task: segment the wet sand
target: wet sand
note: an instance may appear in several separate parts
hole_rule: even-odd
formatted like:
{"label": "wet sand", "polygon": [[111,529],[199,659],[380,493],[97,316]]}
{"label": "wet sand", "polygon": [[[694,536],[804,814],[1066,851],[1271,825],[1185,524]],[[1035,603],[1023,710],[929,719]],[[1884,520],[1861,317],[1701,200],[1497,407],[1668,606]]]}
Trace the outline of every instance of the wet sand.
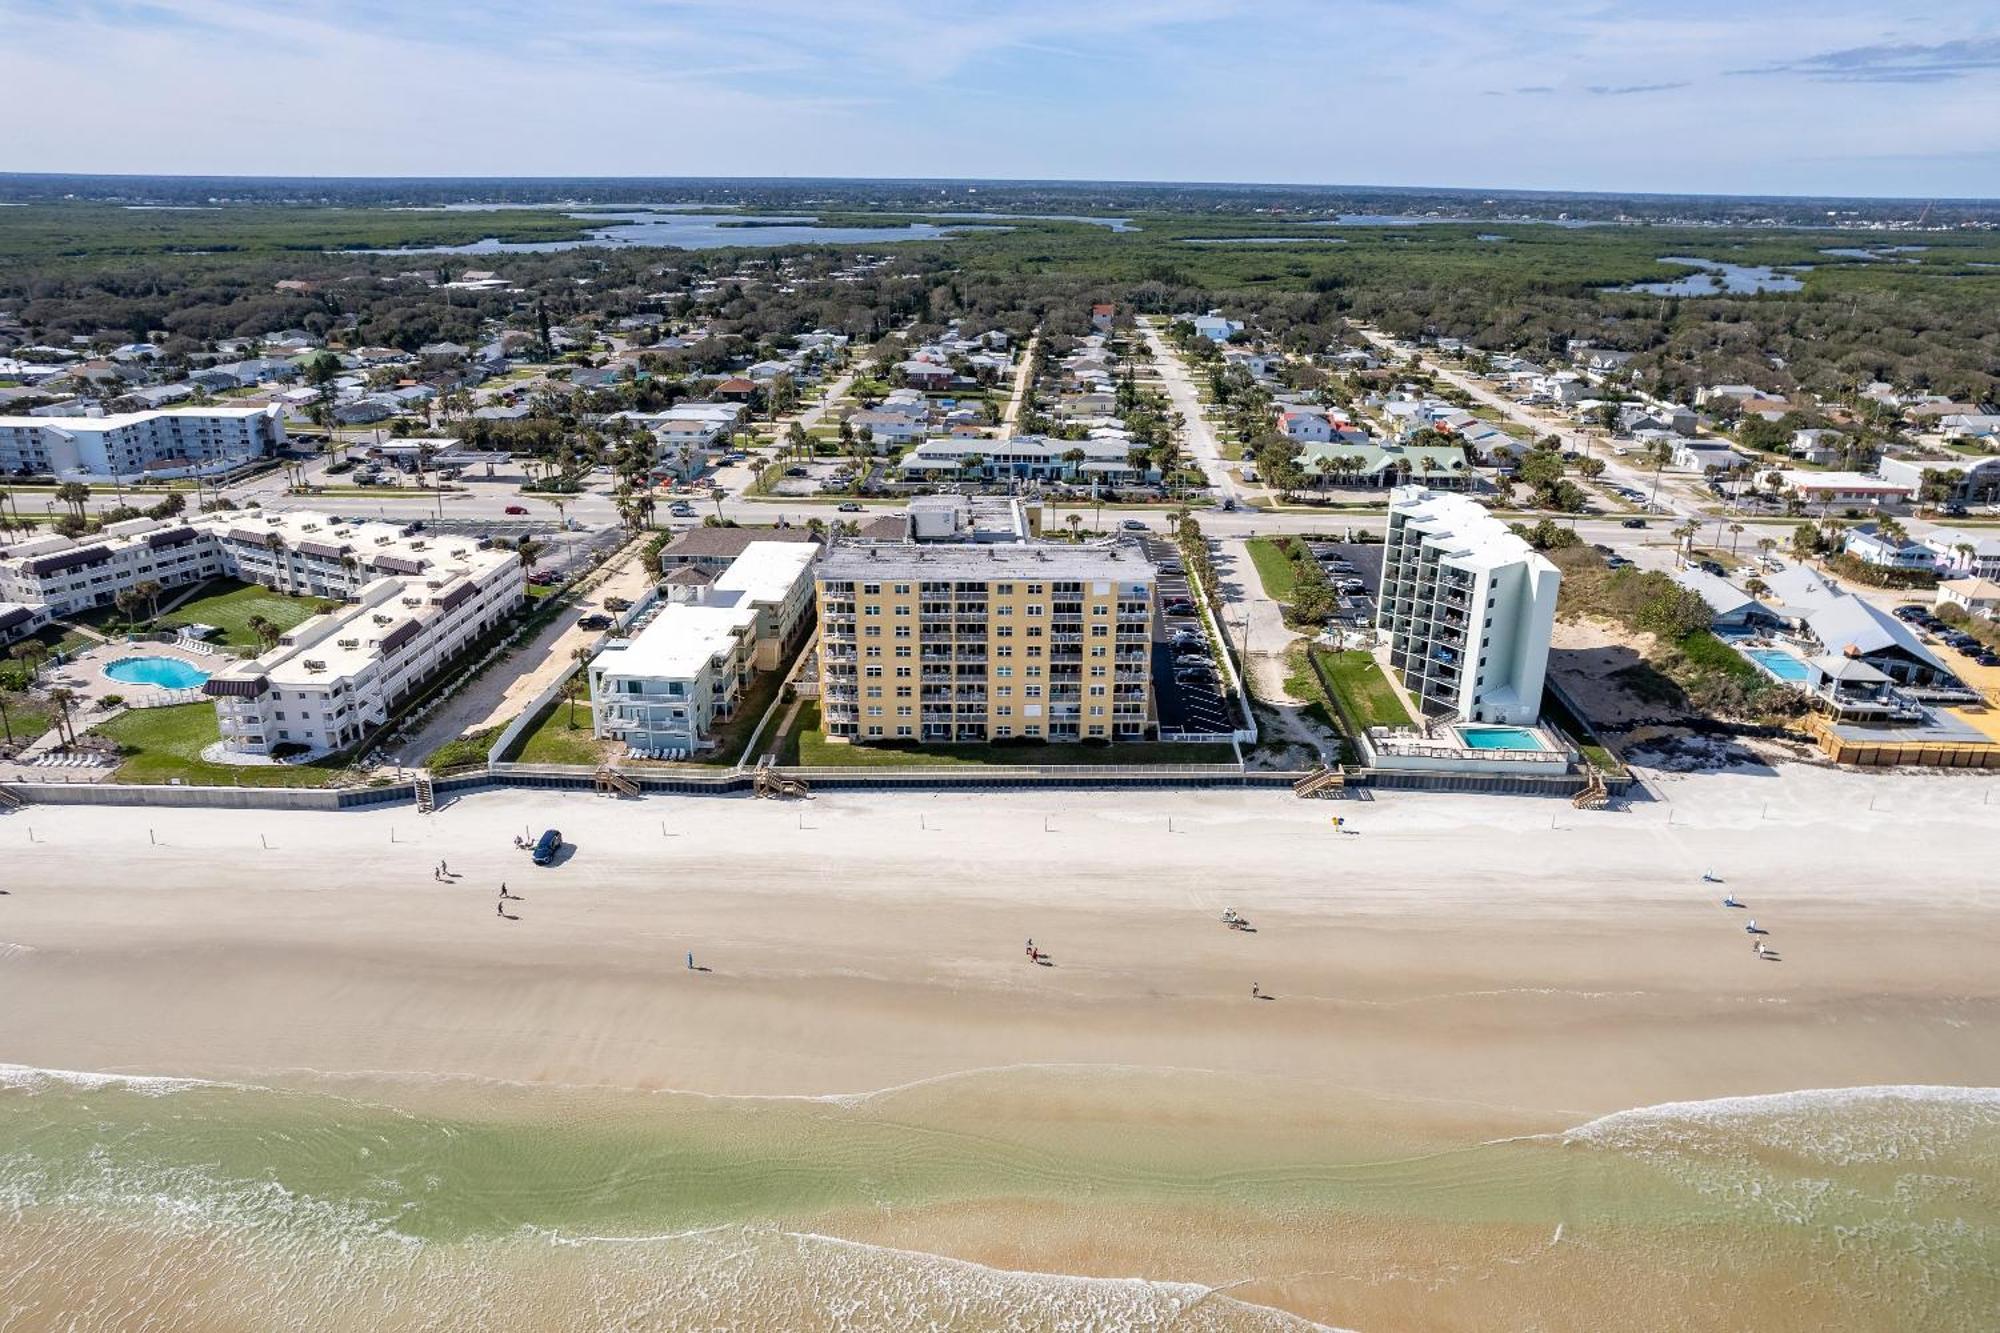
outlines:
{"label": "wet sand", "polygon": [[[1377,802],[1312,803],[1277,794],[824,795],[811,803],[477,794],[423,819],[406,809],[330,815],[38,808],[0,820],[0,1003],[10,1015],[0,1059],[23,1066],[201,1077],[348,1092],[409,1110],[534,1119],[538,1093],[593,1088],[636,1105],[676,1093],[828,1106],[1033,1148],[1072,1174],[1078,1161],[1158,1158],[1168,1176],[1210,1159],[1235,1171],[1387,1160],[1564,1130],[1626,1107],[1865,1084],[2000,1085],[1996,820],[1987,779],[1880,780],[1789,769],[1783,781],[1722,775],[1667,783],[1667,802],[1601,815],[1539,801],[1389,794]],[[1482,1327],[1474,1298],[1443,1296],[1436,1268],[1460,1248],[1494,1272],[1511,1247],[1546,1245],[1542,1224],[1497,1216],[1397,1226],[1385,1213],[1291,1214],[1230,1193],[1174,1201],[1112,1171],[1105,1200],[1043,1197],[1032,1182],[890,1207],[786,1210],[784,1227],[1021,1270],[1222,1284],[1242,1299],[1353,1327]],[[509,841],[554,823],[576,847],[558,867],[537,870]],[[1544,1273],[1487,1289],[1522,1312],[1549,1296]],[[1612,1246],[1559,1280],[1601,1286],[1627,1257]],[[1783,961],[1759,962],[1742,927],[1754,915]],[[520,896],[509,922],[493,912],[501,880]],[[1224,928],[1225,907],[1249,917],[1254,933]],[[1623,1273],[1638,1309],[1644,1273]],[[1052,965],[1025,959],[1031,935]],[[461,878],[432,880],[440,856]]]}

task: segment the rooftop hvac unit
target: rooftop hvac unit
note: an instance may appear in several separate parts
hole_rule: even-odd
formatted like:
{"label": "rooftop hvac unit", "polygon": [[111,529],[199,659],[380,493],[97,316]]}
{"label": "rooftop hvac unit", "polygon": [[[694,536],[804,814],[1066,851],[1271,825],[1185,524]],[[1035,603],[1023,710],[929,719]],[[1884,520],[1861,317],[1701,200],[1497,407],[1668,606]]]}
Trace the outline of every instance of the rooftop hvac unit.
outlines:
{"label": "rooftop hvac unit", "polygon": [[306,670],[314,672],[322,672],[327,669],[324,661],[316,659],[306,659],[303,664]]}
{"label": "rooftop hvac unit", "polygon": [[357,638],[346,638],[337,641],[339,647],[350,650],[359,648],[360,640]]}
{"label": "rooftop hvac unit", "polygon": [[391,623],[392,617],[379,613],[375,613],[372,618],[375,624],[380,625],[386,625]]}

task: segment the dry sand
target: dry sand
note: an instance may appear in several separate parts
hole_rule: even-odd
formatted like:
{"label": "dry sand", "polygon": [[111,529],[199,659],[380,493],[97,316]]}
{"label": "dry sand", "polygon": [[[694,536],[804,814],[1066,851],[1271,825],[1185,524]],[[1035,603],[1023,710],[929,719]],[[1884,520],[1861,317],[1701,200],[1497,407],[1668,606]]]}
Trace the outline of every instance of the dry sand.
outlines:
{"label": "dry sand", "polygon": [[[1788,767],[1780,779],[1720,774],[1660,781],[1661,802],[1593,815],[1541,800],[1388,794],[1375,802],[1307,803],[1276,793],[825,794],[808,804],[708,798],[608,799],[511,791],[469,796],[426,818],[405,809],[325,815],[36,807],[0,821],[0,1009],[9,1014],[0,1059],[29,1066],[282,1081],[356,1075],[437,1090],[439,1075],[523,1083],[797,1098],[968,1084],[972,1107],[1023,1120],[1064,1115],[1060,1097],[1012,1107],[989,1071],[1061,1068],[1186,1072],[1314,1089],[1347,1118],[1347,1143],[1413,1147],[1559,1129],[1623,1108],[1675,1100],[1869,1084],[2000,1085],[1996,819],[1991,778],[1870,776]],[[996,1205],[950,1217],[832,1216],[826,1231],[1027,1268],[1129,1272],[1160,1253],[1139,1230],[1078,1237],[1079,1213],[1037,1249]],[[1133,1134],[1181,1132],[1196,1114],[1166,1084],[1137,1089],[1119,1113]],[[510,840],[553,824],[576,846],[558,867],[535,869]],[[1354,1308],[1278,1282],[1260,1295],[1321,1317]],[[1757,961],[1742,927],[1752,915],[1783,960]],[[500,881],[522,896],[513,922],[494,915]],[[1708,867],[1752,910],[1725,910]],[[1233,906],[1256,932],[1225,930],[1219,913]],[[1052,956],[1049,968],[1024,958],[1029,936]],[[461,878],[435,882],[440,857]]]}
{"label": "dry sand", "polygon": [[[701,798],[624,801],[516,792],[473,795],[428,818],[404,808],[333,815],[38,807],[0,820],[0,946],[27,946],[0,968],[0,1002],[12,1016],[0,1058],[43,1066],[207,1075],[282,1069],[447,1071],[509,1079],[766,1094],[851,1093],[1004,1064],[1098,1062],[1282,1073],[1362,1088],[1569,1116],[1663,1100],[1866,1082],[2000,1083],[2000,1047],[1948,1018],[1996,996],[1995,821],[1991,779],[1869,779],[1795,767],[1783,781],[1716,775],[1664,784],[1667,802],[1595,815],[1536,800],[1394,795],[1372,803],[1302,803],[1280,794],[825,795],[809,804]],[[1713,867],[1766,927],[1785,961],[1760,965],[1702,870]],[[557,868],[533,868],[510,838],[555,823],[576,847]],[[522,896],[516,922],[494,916],[501,880]],[[1256,933],[1226,931],[1217,918],[1229,906],[1252,918]],[[439,857],[462,877],[447,887],[430,876]],[[1026,963],[1030,935],[1055,966]],[[1252,982],[1279,998],[1253,1004]]]}

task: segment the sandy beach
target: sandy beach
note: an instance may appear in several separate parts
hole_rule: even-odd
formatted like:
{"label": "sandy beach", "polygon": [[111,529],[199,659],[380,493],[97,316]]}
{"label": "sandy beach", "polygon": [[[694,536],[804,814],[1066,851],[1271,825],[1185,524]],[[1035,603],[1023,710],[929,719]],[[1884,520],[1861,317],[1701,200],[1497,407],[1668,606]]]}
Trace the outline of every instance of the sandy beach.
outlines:
{"label": "sandy beach", "polygon": [[[1696,1239],[1676,1232],[1507,1267],[1514,1247],[1548,1248],[1548,1220],[1584,1194],[1572,1179],[1538,1212],[1543,1167],[1506,1166],[1504,1189],[1399,1167],[1379,1200],[1361,1183],[1374,1165],[1565,1133],[1631,1108],[1858,1086],[2000,1086],[1997,820],[1989,778],[1876,779],[1789,767],[1783,780],[1723,774],[1661,781],[1659,802],[1596,815],[1537,800],[1389,794],[1374,802],[1310,803],[1271,793],[824,794],[808,803],[478,793],[425,818],[406,808],[332,815],[34,807],[0,820],[0,1005],[10,1015],[0,1059],[25,1068],[176,1076],[343,1097],[401,1113],[530,1125],[588,1106],[584,1122],[740,1150],[767,1125],[775,1143],[809,1132],[841,1159],[843,1134],[925,1135],[918,1171],[747,1210],[760,1224],[1000,1270],[1189,1284],[1230,1295],[1220,1326],[1254,1326],[1277,1310],[1343,1328],[1527,1326],[1576,1329],[1656,1299],[1644,1269]],[[1725,1300],[1694,1285],[1665,1327],[1735,1327],[1772,1272],[1810,1261],[1809,1234],[1796,1254],[1779,1243]],[[1849,1312],[1790,1292],[1755,1326],[1802,1327]],[[533,868],[511,840],[553,825],[575,846],[555,868]],[[1759,960],[1743,927],[1754,916],[1779,959]],[[567,1289],[544,1269],[539,1300]]]}

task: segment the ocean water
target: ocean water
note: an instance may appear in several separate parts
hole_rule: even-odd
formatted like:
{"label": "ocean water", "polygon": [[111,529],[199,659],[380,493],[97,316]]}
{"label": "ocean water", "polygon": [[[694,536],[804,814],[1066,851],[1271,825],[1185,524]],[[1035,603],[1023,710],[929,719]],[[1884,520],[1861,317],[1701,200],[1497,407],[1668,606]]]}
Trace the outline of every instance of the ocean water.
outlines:
{"label": "ocean water", "polygon": [[1379,1117],[1348,1116],[1339,1097],[1148,1070],[1034,1070],[942,1081],[873,1097],[739,1099],[453,1082],[279,1086],[0,1069],[0,1328],[1144,1329],[1429,1328],[1994,1328],[2000,1309],[2000,1089],[1854,1089],[1641,1108],[1558,1129],[1455,1144],[1435,1124],[1390,1153]]}

